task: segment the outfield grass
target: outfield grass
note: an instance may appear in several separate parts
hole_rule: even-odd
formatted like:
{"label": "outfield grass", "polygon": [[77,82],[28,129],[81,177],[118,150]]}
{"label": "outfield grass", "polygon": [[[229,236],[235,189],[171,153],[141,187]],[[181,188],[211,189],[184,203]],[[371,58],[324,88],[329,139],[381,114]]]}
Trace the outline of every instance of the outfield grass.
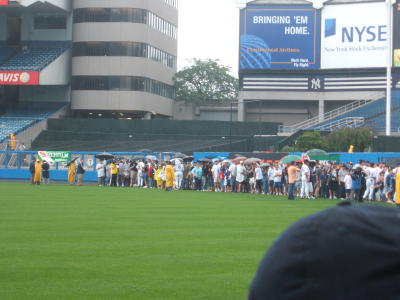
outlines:
{"label": "outfield grass", "polygon": [[0,299],[167,299],[181,300],[198,299],[223,300],[245,299],[251,281],[257,266],[265,251],[275,237],[291,223],[308,214],[336,204],[333,200],[303,200],[289,201],[284,198],[261,195],[212,193],[177,191],[167,192],[154,190],[62,185],[34,186],[22,183],[0,183]]}

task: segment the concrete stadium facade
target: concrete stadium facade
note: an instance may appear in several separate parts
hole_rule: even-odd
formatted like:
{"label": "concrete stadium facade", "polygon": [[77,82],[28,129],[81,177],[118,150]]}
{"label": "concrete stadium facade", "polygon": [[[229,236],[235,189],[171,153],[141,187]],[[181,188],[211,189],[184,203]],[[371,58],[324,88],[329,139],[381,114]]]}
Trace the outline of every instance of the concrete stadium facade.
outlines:
{"label": "concrete stadium facade", "polygon": [[156,116],[168,118],[173,115],[174,92],[173,83],[173,77],[176,72],[178,9],[176,0],[79,0],[74,0],[73,5],[74,22],[73,27],[72,80],[71,108],[75,111],[87,112],[92,111],[100,112],[135,113],[131,117],[150,119]]}

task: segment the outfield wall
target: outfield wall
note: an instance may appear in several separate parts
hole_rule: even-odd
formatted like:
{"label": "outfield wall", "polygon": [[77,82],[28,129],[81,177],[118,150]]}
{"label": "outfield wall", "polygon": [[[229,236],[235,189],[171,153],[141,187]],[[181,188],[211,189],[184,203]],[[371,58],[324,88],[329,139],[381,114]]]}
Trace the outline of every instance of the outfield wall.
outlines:
{"label": "outfield wall", "polygon": [[[29,165],[33,157],[37,157],[37,152],[33,151],[0,151],[0,180],[15,180],[30,181],[31,176],[29,172]],[[383,162],[387,159],[396,159],[400,161],[400,153],[395,152],[391,153],[331,153],[338,154],[341,163],[351,162],[355,164],[361,160],[365,160],[376,163]],[[84,182],[97,182],[97,175],[95,169],[96,162],[95,157],[96,152],[71,152],[71,158],[79,157],[82,161],[86,170],[84,177]],[[68,173],[68,168],[66,164],[56,163],[50,168],[50,181],[67,181]],[[238,153],[220,152],[197,152],[193,154],[195,159],[207,158],[211,159],[215,157],[232,157]],[[271,153],[261,152],[259,153],[241,153],[247,157],[253,156],[266,160],[272,160],[279,159],[288,153]],[[127,159],[143,159],[150,153],[128,152],[121,152],[112,154],[118,157],[123,157]],[[174,153],[155,153],[153,154],[161,160],[167,160],[171,158]],[[293,154],[302,154],[300,153],[290,153]]]}

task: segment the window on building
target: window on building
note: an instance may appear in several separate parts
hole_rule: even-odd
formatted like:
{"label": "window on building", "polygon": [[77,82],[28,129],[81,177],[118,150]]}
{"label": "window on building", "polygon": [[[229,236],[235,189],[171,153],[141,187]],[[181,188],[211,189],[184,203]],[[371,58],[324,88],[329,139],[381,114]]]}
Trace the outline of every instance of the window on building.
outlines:
{"label": "window on building", "polygon": [[142,91],[173,99],[175,95],[174,87],[164,83],[151,79],[143,77],[125,76],[74,76],[72,79],[72,90],[98,90],[121,91]]}
{"label": "window on building", "polygon": [[124,22],[139,23],[146,24],[163,33],[167,35],[176,39],[176,35],[174,33],[176,30],[176,26],[172,24],[148,10],[136,8],[82,8],[74,10],[74,23],[93,22]]}
{"label": "window on building", "polygon": [[176,65],[176,57],[166,52],[144,43],[132,42],[77,42],[73,44],[73,50],[72,54],[74,57],[85,56],[119,56],[142,57],[158,62],[173,69]]}
{"label": "window on building", "polygon": [[67,19],[66,15],[36,15],[38,16],[34,16],[34,29],[40,29],[38,30],[45,29],[66,29],[67,25]]}

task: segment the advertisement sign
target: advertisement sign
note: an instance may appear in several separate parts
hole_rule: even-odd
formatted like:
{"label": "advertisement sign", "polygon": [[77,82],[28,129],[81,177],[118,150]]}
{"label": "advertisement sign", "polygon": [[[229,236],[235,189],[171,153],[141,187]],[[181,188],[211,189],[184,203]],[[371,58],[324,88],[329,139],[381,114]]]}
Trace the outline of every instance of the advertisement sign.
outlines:
{"label": "advertisement sign", "polygon": [[394,53],[393,66],[396,67],[400,67],[400,3],[396,3],[394,6],[393,19],[393,49]]}
{"label": "advertisement sign", "polygon": [[0,6],[7,6],[9,4],[9,0],[0,0]]}
{"label": "advertisement sign", "polygon": [[54,151],[38,151],[38,159],[42,161],[46,161],[50,163],[51,164],[53,164],[57,162],[68,163],[70,160],[71,155],[70,152]]}
{"label": "advertisement sign", "polygon": [[39,85],[39,72],[29,71],[1,71],[0,69],[0,85]]}
{"label": "advertisement sign", "polygon": [[388,36],[387,15],[385,2],[376,2],[372,3],[329,5],[325,6],[322,12],[321,29],[321,68],[327,69],[338,68],[359,68],[382,67],[386,66],[387,58],[387,40]]}
{"label": "advertisement sign", "polygon": [[319,68],[319,50],[320,46],[319,39],[320,34],[319,31],[320,15],[319,11],[309,6],[249,6],[241,11],[240,40],[240,69],[315,69]]}

